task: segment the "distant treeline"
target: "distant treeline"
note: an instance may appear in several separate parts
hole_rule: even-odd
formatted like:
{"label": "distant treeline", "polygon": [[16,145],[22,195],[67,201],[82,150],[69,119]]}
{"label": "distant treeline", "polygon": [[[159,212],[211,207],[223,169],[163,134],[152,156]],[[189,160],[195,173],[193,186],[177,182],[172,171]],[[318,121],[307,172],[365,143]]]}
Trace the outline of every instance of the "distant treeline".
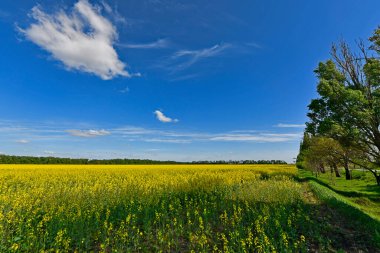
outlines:
{"label": "distant treeline", "polygon": [[45,157],[20,156],[0,155],[0,164],[178,164],[178,162],[172,161],[159,161],[144,159],[112,159],[104,160],[92,159],[78,158],[80,159],[72,158]]}
{"label": "distant treeline", "polygon": [[288,164],[284,161],[280,160],[241,160],[237,161],[233,160],[226,161],[222,160],[218,161],[195,161],[188,163],[183,162],[167,161],[161,161],[145,159],[108,159],[104,160],[96,159],[88,159],[82,158],[78,159],[72,158],[45,157],[22,156],[0,155],[0,164],[121,164],[119,165],[128,164]]}
{"label": "distant treeline", "polygon": [[227,161],[221,160],[219,161],[194,161],[191,163],[196,164],[286,164],[288,163],[282,160],[242,160],[231,160]]}

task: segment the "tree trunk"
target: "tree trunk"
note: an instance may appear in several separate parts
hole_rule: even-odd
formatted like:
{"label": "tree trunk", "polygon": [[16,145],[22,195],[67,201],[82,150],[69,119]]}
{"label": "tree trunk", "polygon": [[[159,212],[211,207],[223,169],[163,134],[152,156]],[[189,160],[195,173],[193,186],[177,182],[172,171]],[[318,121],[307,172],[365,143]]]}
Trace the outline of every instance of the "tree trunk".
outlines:
{"label": "tree trunk", "polygon": [[321,164],[319,168],[321,173],[326,173],[326,172],[325,168],[323,164]]}
{"label": "tree trunk", "polygon": [[346,176],[346,180],[351,180],[352,178],[351,171],[350,173],[348,161],[345,159],[344,163],[344,167]]}
{"label": "tree trunk", "polygon": [[339,170],[336,164],[333,164],[333,167],[336,177],[341,177]]}
{"label": "tree trunk", "polygon": [[377,148],[379,151],[380,149],[380,133],[379,129],[380,125],[378,124],[376,124],[373,128],[372,133],[373,131],[373,138],[372,136],[374,144]]}
{"label": "tree trunk", "polygon": [[375,172],[376,173],[373,173],[376,179],[377,185],[380,186],[380,174],[379,174]]}
{"label": "tree trunk", "polygon": [[373,174],[376,179],[377,185],[380,186],[380,175],[379,171],[366,168],[368,170]]}
{"label": "tree trunk", "polygon": [[[378,186],[380,186],[380,175],[379,173],[380,171],[375,170],[372,168],[370,168],[370,167],[363,164],[360,164],[354,161],[350,161],[353,163],[370,172],[373,174],[376,180]],[[374,163],[374,166],[375,164],[376,168],[379,168],[380,167],[380,163],[376,162],[378,163]]]}

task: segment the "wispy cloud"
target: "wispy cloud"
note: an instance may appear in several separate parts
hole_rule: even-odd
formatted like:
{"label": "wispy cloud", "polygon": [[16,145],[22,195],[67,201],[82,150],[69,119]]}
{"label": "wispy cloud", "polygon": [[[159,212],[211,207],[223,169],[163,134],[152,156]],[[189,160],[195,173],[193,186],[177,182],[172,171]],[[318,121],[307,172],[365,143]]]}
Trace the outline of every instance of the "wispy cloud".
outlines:
{"label": "wispy cloud", "polygon": [[113,7],[113,8],[107,3],[105,1],[101,1],[101,4],[105,11],[112,19],[114,21],[117,23],[126,24],[130,23],[128,21],[127,23],[127,18],[123,17],[118,11],[117,9],[117,5],[115,4]]}
{"label": "wispy cloud", "polygon": [[174,82],[183,81],[191,79],[194,79],[200,76],[200,73],[194,73],[192,74],[180,75],[180,76],[169,79],[169,81]]}
{"label": "wispy cloud", "polygon": [[54,14],[48,14],[42,11],[38,5],[32,9],[31,15],[36,22],[32,24],[26,29],[19,30],[31,41],[50,53],[56,59],[60,61],[69,69],[77,70],[94,74],[105,80],[109,80],[117,76],[132,77],[132,74],[125,70],[126,64],[120,60],[116,51],[113,46],[118,36],[116,29],[113,25],[101,12],[101,7],[96,5],[92,5],[86,0],[80,0],[75,4],[71,14],[62,10]]}
{"label": "wispy cloud", "polygon": [[146,139],[143,141],[148,142],[165,143],[171,143],[184,144],[193,142],[191,140],[179,139],[163,139],[157,138],[153,138],[151,139]]}
{"label": "wispy cloud", "polygon": [[255,42],[248,42],[244,44],[247,45],[245,46],[252,47],[258,49],[262,49],[263,47],[259,44]]}
{"label": "wispy cloud", "polygon": [[173,61],[174,69],[177,71],[186,69],[198,62],[205,59],[218,56],[219,55],[224,51],[232,46],[231,44],[224,43],[220,43],[208,48],[199,49],[195,50],[180,50],[174,53],[171,58],[174,62]]}
{"label": "wispy cloud", "polygon": [[22,139],[20,140],[16,140],[16,143],[23,144],[27,144],[31,142],[28,140]]}
{"label": "wispy cloud", "polygon": [[[101,128],[103,127],[90,124],[72,122],[51,123],[34,123],[30,122],[25,124],[13,122],[0,121],[0,131],[1,129],[0,141],[7,143],[13,142],[23,144],[30,143],[30,148],[36,143],[45,149],[39,151],[50,150],[52,146],[60,155],[62,151],[61,147],[74,145],[71,143],[79,140],[69,136],[73,136],[78,138],[89,139],[100,137],[104,137],[104,145],[124,145],[128,143],[157,143],[178,144],[215,143],[219,142],[232,143],[250,143],[254,144],[273,143],[292,143],[299,142],[302,137],[302,132],[298,131],[278,132],[274,131],[252,130],[239,130],[223,132],[193,131],[187,131],[160,129],[131,126]],[[168,121],[169,117],[163,115],[165,120]]]}
{"label": "wispy cloud", "polygon": [[73,136],[80,137],[89,138],[103,136],[109,135],[112,134],[108,131],[104,130],[66,130],[66,132]]}
{"label": "wispy cloud", "polygon": [[26,130],[28,130],[27,128],[19,126],[0,126],[0,133],[4,132],[5,133],[14,133]]}
{"label": "wispy cloud", "polygon": [[121,127],[113,129],[112,132],[116,134],[118,134],[122,136],[141,135],[145,135],[157,133],[157,130],[148,129],[139,127],[129,126],[124,126],[126,127]]}
{"label": "wispy cloud", "polygon": [[178,119],[173,119],[164,115],[161,111],[157,110],[153,113],[155,114],[157,119],[162,122],[165,123],[179,122],[178,121]]}
{"label": "wispy cloud", "polygon": [[49,155],[54,155],[57,153],[53,151],[45,150],[47,151],[43,151],[44,154]]}
{"label": "wispy cloud", "polygon": [[270,143],[279,142],[298,141],[302,135],[298,133],[294,134],[290,134],[286,133],[287,134],[267,133],[259,133],[257,134],[230,134],[222,135],[210,138],[210,140],[214,141],[237,142],[249,142]]}
{"label": "wispy cloud", "polygon": [[286,124],[280,123],[276,125],[276,127],[283,128],[305,128],[305,124]]}
{"label": "wispy cloud", "polygon": [[126,87],[118,91],[121,93],[125,93],[123,94],[129,93],[130,90],[129,87]]}
{"label": "wispy cloud", "polygon": [[170,41],[167,39],[160,39],[158,40],[153,42],[147,43],[131,43],[117,44],[118,46],[126,48],[137,49],[153,49],[168,48],[170,45]]}
{"label": "wispy cloud", "polygon": [[134,141],[155,142],[178,143],[208,142],[239,142],[262,143],[298,142],[302,138],[302,133],[298,132],[294,133],[283,133],[267,132],[252,130],[239,130],[222,133],[192,132],[167,131],[150,129],[129,127],[114,129],[113,133],[124,136],[130,140]]}

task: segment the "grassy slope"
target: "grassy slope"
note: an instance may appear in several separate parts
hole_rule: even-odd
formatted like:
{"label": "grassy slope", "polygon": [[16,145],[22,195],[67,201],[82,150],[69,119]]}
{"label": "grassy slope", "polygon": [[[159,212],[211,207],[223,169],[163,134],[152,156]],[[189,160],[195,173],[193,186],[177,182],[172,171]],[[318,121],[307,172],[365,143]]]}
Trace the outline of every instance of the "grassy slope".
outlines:
{"label": "grassy slope", "polygon": [[359,171],[354,171],[354,180],[350,181],[345,180],[344,175],[340,178],[331,177],[329,173],[315,177],[309,171],[299,170],[298,177],[300,181],[307,181],[311,191],[318,197],[318,201],[323,203],[320,207],[320,219],[328,223],[330,227],[325,231],[327,237],[331,238],[333,248],[338,249],[340,248],[348,252],[356,252],[361,249],[367,252],[380,252],[380,187],[376,186],[370,174]]}
{"label": "grassy slope", "polygon": [[380,221],[380,187],[377,186],[372,175],[370,173],[361,171],[353,171],[353,180],[346,180],[344,175],[342,172],[342,177],[337,178],[329,173],[324,174],[320,174],[317,179],[310,171],[299,170],[299,177],[305,180],[314,181],[321,185],[325,186],[333,191],[343,197],[344,200],[357,208],[361,210],[370,216]]}

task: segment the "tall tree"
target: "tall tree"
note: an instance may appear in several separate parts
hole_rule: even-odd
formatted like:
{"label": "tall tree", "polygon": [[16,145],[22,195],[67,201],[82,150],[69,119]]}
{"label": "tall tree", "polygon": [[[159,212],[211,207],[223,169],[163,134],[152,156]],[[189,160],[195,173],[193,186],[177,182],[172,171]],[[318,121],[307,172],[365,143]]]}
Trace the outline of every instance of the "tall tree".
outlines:
{"label": "tall tree", "polygon": [[327,136],[336,140],[340,143],[344,150],[343,155],[344,165],[347,170],[349,163],[356,164],[370,171],[375,177],[378,185],[380,186],[380,174],[377,170],[380,166],[380,62],[379,58],[380,54],[380,26],[370,39],[370,47],[367,48],[363,42],[358,42],[358,49],[356,53],[350,49],[347,43],[341,42],[337,45],[333,45],[332,50],[332,59],[319,64],[318,68],[315,71],[319,80],[317,90],[320,97],[312,100],[309,106],[309,111],[308,116],[310,120],[307,124],[307,132],[317,136]]}

